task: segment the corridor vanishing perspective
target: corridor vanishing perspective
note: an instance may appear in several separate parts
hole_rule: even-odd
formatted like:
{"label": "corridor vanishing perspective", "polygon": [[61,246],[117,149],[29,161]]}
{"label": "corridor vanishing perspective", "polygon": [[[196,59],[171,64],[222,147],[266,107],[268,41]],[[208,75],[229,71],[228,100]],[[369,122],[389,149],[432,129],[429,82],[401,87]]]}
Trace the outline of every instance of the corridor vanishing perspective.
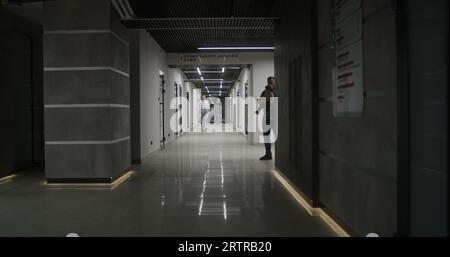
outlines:
{"label": "corridor vanishing perspective", "polygon": [[319,217],[311,216],[286,190],[273,175],[274,166],[273,162],[260,162],[257,157],[261,154],[261,147],[249,145],[241,134],[188,134],[172,144],[167,145],[165,150],[155,152],[141,165],[133,167],[133,173],[125,180],[114,188],[101,185],[74,185],[70,186],[50,185],[34,174],[21,174],[12,181],[0,187],[0,236],[38,236],[43,234],[60,237],[70,233],[75,233],[82,237],[115,235],[120,236],[262,236],[336,236],[335,232]]}
{"label": "corridor vanishing perspective", "polygon": [[[449,0],[125,0],[0,0],[0,236],[81,237],[152,237],[143,246],[162,251],[168,256],[184,255],[189,241],[210,245],[242,240],[244,252],[284,256],[279,249],[298,254],[304,237],[326,237],[320,248],[334,249],[325,241],[343,242],[338,237],[449,237],[449,130],[448,114]],[[258,252],[256,242],[266,247]],[[202,251],[191,251],[201,256]]]}

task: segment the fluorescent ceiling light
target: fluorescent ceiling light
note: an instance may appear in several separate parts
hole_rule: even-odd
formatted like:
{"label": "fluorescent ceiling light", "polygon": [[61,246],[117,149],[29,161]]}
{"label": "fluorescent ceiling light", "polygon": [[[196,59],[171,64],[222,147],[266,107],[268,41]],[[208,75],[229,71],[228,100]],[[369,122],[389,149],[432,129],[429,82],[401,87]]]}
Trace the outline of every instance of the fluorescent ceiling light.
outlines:
{"label": "fluorescent ceiling light", "polygon": [[197,66],[197,71],[201,77],[202,74],[199,68]]}
{"label": "fluorescent ceiling light", "polygon": [[[200,72],[203,74],[211,74],[209,73],[213,74],[218,73],[216,74],[221,74],[222,72],[221,70],[215,71],[208,71],[204,70]],[[194,71],[184,71],[184,73],[189,74],[196,74],[199,72],[196,70]]]}
{"label": "fluorescent ceiling light", "polygon": [[198,50],[274,50],[274,47],[198,47]]}
{"label": "fluorescent ceiling light", "polygon": [[225,67],[222,68],[222,73],[226,72],[225,71]]}
{"label": "fluorescent ceiling light", "polygon": [[202,76],[201,79],[203,81],[217,81],[215,82],[219,81],[223,81],[223,79],[204,79]]}
{"label": "fluorescent ceiling light", "polygon": [[221,80],[213,80],[203,79],[205,80],[197,79],[191,79],[187,81],[190,82],[198,82],[202,81],[204,85],[205,84],[214,84],[219,85],[219,82],[221,82],[224,84],[229,84],[237,82],[232,80],[228,81],[225,81],[224,79],[223,83]]}

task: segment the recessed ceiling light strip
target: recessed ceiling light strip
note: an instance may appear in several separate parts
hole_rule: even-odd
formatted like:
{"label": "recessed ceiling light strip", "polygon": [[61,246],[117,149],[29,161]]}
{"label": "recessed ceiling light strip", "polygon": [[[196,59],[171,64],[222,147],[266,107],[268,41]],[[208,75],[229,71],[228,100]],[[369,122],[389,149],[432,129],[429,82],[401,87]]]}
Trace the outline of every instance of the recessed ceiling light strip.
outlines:
{"label": "recessed ceiling light strip", "polygon": [[198,47],[198,50],[273,50],[276,48],[268,46],[266,47]]}

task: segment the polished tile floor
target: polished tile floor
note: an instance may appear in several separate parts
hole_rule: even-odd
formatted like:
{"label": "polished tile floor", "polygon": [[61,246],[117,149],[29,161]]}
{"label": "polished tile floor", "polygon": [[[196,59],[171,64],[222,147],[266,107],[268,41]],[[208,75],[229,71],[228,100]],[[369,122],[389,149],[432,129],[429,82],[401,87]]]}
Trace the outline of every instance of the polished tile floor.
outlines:
{"label": "polished tile floor", "polygon": [[333,236],[337,235],[318,217],[312,217],[298,204],[273,176],[274,162],[262,162],[257,159],[263,154],[263,146],[250,146],[242,135],[230,133],[224,134],[186,134],[177,141],[167,146],[165,150],[155,152],[141,165],[134,167],[135,173],[121,184],[113,189],[99,186],[77,186],[65,187],[44,185],[43,173],[33,172],[21,174],[9,182],[0,183],[0,236],[64,236],[68,233],[76,233],[82,236]]}

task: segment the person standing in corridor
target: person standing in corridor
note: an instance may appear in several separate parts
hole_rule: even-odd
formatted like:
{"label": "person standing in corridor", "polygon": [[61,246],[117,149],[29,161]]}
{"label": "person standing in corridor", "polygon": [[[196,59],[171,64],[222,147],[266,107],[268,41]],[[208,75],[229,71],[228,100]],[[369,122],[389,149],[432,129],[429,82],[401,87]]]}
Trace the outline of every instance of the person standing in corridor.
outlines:
{"label": "person standing in corridor", "polygon": [[256,114],[259,114],[264,109],[263,118],[263,132],[265,148],[266,152],[264,156],[259,159],[265,161],[268,160],[272,160],[272,154],[271,147],[270,136],[272,129],[272,124],[270,112],[271,110],[271,98],[273,98],[276,84],[275,77],[268,77],[267,81],[267,85],[262,93],[260,97],[264,100],[262,104],[260,103]]}

